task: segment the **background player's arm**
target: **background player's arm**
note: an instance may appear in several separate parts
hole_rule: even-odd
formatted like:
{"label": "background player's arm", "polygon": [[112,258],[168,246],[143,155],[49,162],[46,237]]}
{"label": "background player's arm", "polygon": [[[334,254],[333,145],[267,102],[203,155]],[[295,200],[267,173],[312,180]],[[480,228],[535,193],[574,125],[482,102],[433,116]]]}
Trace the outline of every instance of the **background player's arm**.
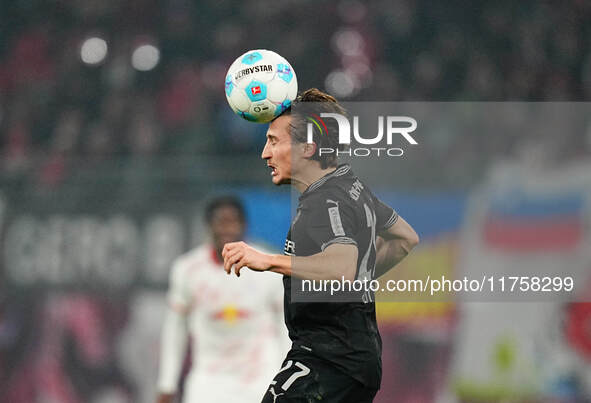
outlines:
{"label": "background player's arm", "polygon": [[277,273],[290,276],[294,275],[299,278],[313,280],[354,280],[355,276],[358,250],[355,244],[342,244],[336,243],[328,246],[322,252],[309,256],[303,257],[299,256],[273,255],[260,252],[243,242],[227,243],[222,254],[224,258],[224,267],[227,273],[231,273],[233,266],[235,272],[239,277],[240,271],[244,266],[256,271],[265,271],[269,270]]}
{"label": "background player's arm", "polygon": [[376,245],[377,252],[376,256],[375,275],[375,279],[386,273],[402,260],[419,242],[419,237],[412,227],[401,217],[398,217],[396,221],[393,225],[379,233],[377,238]]}
{"label": "background player's arm", "polygon": [[188,343],[188,335],[187,316],[191,301],[191,296],[187,288],[186,276],[184,272],[186,268],[181,261],[176,261],[173,265],[170,276],[168,298],[168,307],[162,331],[161,341],[158,386],[158,392],[157,403],[172,403],[177,389]]}
{"label": "background player's arm", "polygon": [[186,315],[170,307],[168,310],[162,332],[158,386],[159,393],[157,403],[172,403],[175,395],[186,351],[188,339],[186,319]]}

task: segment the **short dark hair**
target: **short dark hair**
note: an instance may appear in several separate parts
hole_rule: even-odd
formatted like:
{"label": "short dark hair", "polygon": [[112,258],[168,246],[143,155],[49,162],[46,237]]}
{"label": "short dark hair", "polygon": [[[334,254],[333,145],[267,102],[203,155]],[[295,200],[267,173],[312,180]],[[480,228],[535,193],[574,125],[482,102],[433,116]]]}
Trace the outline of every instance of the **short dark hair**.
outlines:
{"label": "short dark hair", "polygon": [[[346,111],[338,102],[334,97],[316,88],[311,88],[301,93],[294,101],[291,107],[286,110],[283,114],[292,116],[291,127],[290,133],[293,141],[300,143],[307,143],[307,130],[308,118],[313,114],[318,115],[321,113],[334,113],[346,115]],[[338,125],[334,119],[327,119],[324,123],[326,130],[326,136],[315,129],[313,133],[313,142],[317,145],[316,153],[310,158],[319,162],[323,170],[329,167],[336,167],[338,163],[336,151],[321,156],[319,152],[319,148],[330,148],[336,150],[344,150],[346,145],[339,144],[338,137]],[[309,108],[305,104],[312,103]],[[292,109],[295,105],[296,109]]]}
{"label": "short dark hair", "polygon": [[222,195],[214,198],[207,202],[205,209],[205,219],[208,224],[210,224],[212,220],[216,210],[223,207],[230,207],[234,208],[237,212],[242,222],[245,223],[246,221],[246,215],[245,210],[243,204],[239,198],[235,196],[229,195]]}

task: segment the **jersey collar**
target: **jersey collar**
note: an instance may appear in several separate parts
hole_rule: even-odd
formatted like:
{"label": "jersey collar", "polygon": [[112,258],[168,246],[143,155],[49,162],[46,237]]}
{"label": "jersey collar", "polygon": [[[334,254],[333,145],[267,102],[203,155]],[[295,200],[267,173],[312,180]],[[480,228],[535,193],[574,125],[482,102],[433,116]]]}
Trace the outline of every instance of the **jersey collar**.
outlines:
{"label": "jersey collar", "polygon": [[317,189],[321,186],[327,181],[332,178],[342,176],[350,172],[351,168],[349,164],[343,164],[338,166],[336,170],[329,173],[319,179],[311,184],[302,194],[302,196],[311,192]]}

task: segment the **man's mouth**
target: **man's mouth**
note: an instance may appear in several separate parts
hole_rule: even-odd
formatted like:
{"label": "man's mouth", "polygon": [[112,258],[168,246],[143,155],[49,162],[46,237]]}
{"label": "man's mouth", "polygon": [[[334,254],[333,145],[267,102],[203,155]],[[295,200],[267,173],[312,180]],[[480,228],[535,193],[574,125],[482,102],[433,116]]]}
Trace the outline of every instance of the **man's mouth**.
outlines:
{"label": "man's mouth", "polygon": [[278,173],[277,169],[276,168],[276,167],[271,164],[268,164],[268,168],[270,168],[271,172],[271,176],[276,176]]}

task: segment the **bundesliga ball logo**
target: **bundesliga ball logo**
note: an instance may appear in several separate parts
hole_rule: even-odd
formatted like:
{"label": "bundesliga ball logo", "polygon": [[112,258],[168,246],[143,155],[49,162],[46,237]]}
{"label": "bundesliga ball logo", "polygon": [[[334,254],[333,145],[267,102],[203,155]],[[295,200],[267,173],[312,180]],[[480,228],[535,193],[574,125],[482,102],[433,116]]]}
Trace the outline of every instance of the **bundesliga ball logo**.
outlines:
{"label": "bundesliga ball logo", "polygon": [[268,123],[288,108],[297,95],[297,80],[295,72],[287,60],[273,51],[260,49],[246,52],[234,61],[227,72],[225,82],[225,90],[227,101],[234,112],[246,120],[259,123]]}

